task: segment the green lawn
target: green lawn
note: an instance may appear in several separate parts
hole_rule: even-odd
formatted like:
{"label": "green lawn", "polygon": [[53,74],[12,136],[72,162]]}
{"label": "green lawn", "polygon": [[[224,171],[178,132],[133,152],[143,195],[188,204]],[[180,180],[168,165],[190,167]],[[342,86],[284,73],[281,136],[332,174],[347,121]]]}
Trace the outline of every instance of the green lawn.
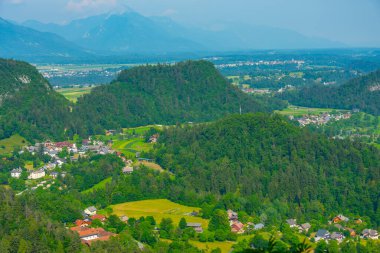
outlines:
{"label": "green lawn", "polygon": [[57,89],[56,91],[63,95],[64,96],[69,100],[75,103],[79,97],[83,96],[85,94],[91,93],[90,92],[93,87],[84,87],[82,88],[67,88]]}
{"label": "green lawn", "polygon": [[162,129],[162,126],[160,125],[146,125],[148,126],[144,126],[132,128],[124,128],[123,131],[124,133],[140,135],[144,135],[150,128]]}
{"label": "green lawn", "polygon": [[183,216],[187,222],[198,222],[202,224],[203,228],[207,228],[209,221],[203,218],[190,216],[189,213],[195,211],[199,212],[200,208],[181,205],[170,201],[166,199],[158,199],[154,200],[145,200],[141,201],[129,202],[124,203],[110,206],[113,210],[113,214],[120,216],[125,215],[128,217],[140,218],[142,216],[153,216],[158,224],[162,218],[171,218],[176,226],[179,222]]}
{"label": "green lawn", "polygon": [[81,192],[82,193],[86,194],[92,192],[93,190],[100,189],[104,189],[107,183],[109,183],[113,180],[112,179],[110,176],[109,178],[107,178],[90,188]]}
{"label": "green lawn", "polygon": [[14,135],[9,138],[4,139],[0,140],[0,153],[1,155],[5,154],[9,154],[13,152],[16,147],[20,148],[26,145],[28,145],[28,143],[25,138],[21,137],[21,136],[17,134],[15,135]]}
{"label": "green lawn", "polygon": [[290,105],[290,106],[280,111],[275,111],[275,112],[286,116],[290,115],[297,116],[301,116],[309,114],[317,115],[323,113],[330,113],[333,111],[340,111],[342,112],[347,110],[343,110],[328,108],[312,108],[296,106]]}

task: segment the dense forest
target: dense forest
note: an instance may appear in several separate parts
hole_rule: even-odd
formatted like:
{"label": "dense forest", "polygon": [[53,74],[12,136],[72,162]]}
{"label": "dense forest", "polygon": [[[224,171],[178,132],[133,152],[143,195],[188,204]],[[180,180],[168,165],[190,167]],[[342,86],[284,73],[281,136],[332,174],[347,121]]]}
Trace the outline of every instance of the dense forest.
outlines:
{"label": "dense forest", "polygon": [[27,63],[17,61],[0,59],[0,139],[6,138],[15,133],[17,133],[30,140],[52,137],[56,139],[62,139],[64,135],[65,123],[70,120],[69,107],[69,103],[64,97],[53,90],[47,80],[44,79],[35,68]]}
{"label": "dense forest", "polygon": [[52,220],[43,213],[34,208],[34,203],[25,199],[16,198],[13,192],[0,186],[0,252],[8,253],[19,252],[79,252],[81,248],[81,244],[78,236],[65,228],[62,224]]}
{"label": "dense forest", "polygon": [[370,114],[376,115],[380,115],[380,70],[377,71],[364,76],[353,79],[340,86],[325,86],[320,84],[318,85],[307,86],[295,91],[289,91],[279,96],[280,97],[287,100],[292,104],[309,107],[337,108],[340,109],[359,109]]}
{"label": "dense forest", "polygon": [[121,72],[117,79],[109,85],[94,88],[91,93],[79,99],[74,109],[75,118],[81,122],[73,124],[73,131],[80,134],[85,133],[93,134],[98,133],[103,129],[117,129],[123,127],[130,127],[151,124],[172,124],[188,122],[202,122],[216,119],[231,113],[245,112],[267,112],[285,107],[285,103],[271,97],[255,97],[244,94],[237,88],[232,86],[215,68],[213,64],[205,61],[190,61],[169,65],[161,65],[137,67]]}
{"label": "dense forest", "polygon": [[[208,192],[222,196],[231,193],[237,193],[240,197],[262,199],[269,198],[272,203],[279,201],[292,208],[288,211],[296,216],[309,215],[313,218],[321,214],[321,210],[331,213],[336,212],[349,212],[353,215],[367,215],[375,224],[379,224],[379,189],[377,183],[380,178],[379,170],[380,166],[380,151],[374,147],[346,140],[340,141],[330,140],[323,135],[313,133],[307,129],[301,129],[277,115],[249,114],[240,116],[231,116],[216,122],[192,126],[180,126],[167,129],[161,136],[155,150],[156,159],[163,167],[171,170],[177,177],[182,179],[187,188],[192,189],[196,192]],[[256,208],[248,201],[240,208],[252,211]]]}
{"label": "dense forest", "polygon": [[267,112],[285,107],[286,103],[272,97],[255,97],[244,94],[237,88],[232,86],[215,68],[211,63],[203,61],[192,61],[169,65],[146,66],[138,67],[123,71],[111,84],[94,88],[91,93],[80,99],[77,104],[73,105],[61,95],[54,91],[51,86],[34,67],[24,62],[9,60],[0,60],[0,139],[8,137],[13,134],[18,133],[30,141],[47,139],[62,140],[77,134],[84,136],[104,133],[105,129],[117,129],[124,127],[136,126],[155,123],[160,124],[172,124],[191,121],[197,122],[213,120],[231,113],[263,111]]}

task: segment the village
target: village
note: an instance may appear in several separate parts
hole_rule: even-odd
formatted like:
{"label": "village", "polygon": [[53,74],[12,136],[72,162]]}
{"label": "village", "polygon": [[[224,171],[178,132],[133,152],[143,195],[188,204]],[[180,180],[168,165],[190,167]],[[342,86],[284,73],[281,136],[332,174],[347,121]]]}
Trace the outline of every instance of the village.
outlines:
{"label": "village", "polygon": [[[333,227],[334,231],[330,232],[326,229],[314,229],[314,232],[309,235],[309,231],[313,226],[309,223],[298,224],[296,219],[287,219],[284,223],[288,225],[292,230],[308,237],[311,242],[316,242],[323,240],[327,242],[331,240],[335,240],[340,244],[346,237],[376,240],[380,238],[377,230],[366,228],[358,232],[347,226],[350,219],[341,214],[339,214],[329,221],[327,225]],[[83,219],[78,219],[69,229],[78,233],[82,243],[89,245],[95,241],[104,240],[108,240],[117,234],[107,231],[103,228],[99,227],[99,223],[104,224],[107,219],[106,215],[99,214],[97,208],[93,206],[90,206],[83,210]],[[259,223],[255,224],[251,222],[244,224],[239,221],[238,213],[229,209],[226,213],[230,224],[231,232],[237,235],[250,235],[266,229],[265,223]],[[206,228],[203,228],[201,223],[191,222],[186,222],[186,228],[192,228],[196,234],[202,234]],[[124,223],[128,223],[129,217],[123,215],[118,218]],[[353,224],[360,225],[363,221],[359,219],[353,219]],[[157,226],[155,228],[156,233],[160,230]],[[195,212],[188,215],[199,215]],[[94,224],[97,224],[94,227],[92,223],[97,220]]]}
{"label": "village", "polygon": [[310,124],[317,125],[319,126],[324,125],[331,121],[337,121],[351,118],[352,114],[349,112],[345,113],[339,113],[335,114],[329,113],[324,113],[317,115],[305,115],[300,118],[297,118],[292,115],[288,116],[291,120],[295,120],[299,123],[301,127],[303,127]]}

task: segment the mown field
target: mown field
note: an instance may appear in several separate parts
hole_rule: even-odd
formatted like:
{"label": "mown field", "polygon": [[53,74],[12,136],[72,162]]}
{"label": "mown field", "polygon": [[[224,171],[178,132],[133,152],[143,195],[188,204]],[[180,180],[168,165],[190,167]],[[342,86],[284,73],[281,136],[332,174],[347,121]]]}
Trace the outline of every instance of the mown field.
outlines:
{"label": "mown field", "polygon": [[309,114],[314,115],[316,115],[324,113],[330,113],[334,111],[346,112],[344,111],[346,110],[340,110],[329,108],[312,108],[296,106],[290,105],[290,106],[280,111],[274,111],[277,113],[287,116],[291,115],[296,116],[301,116]]}
{"label": "mown field", "polygon": [[141,201],[129,202],[124,203],[110,206],[113,210],[113,214],[120,216],[125,215],[130,218],[132,217],[136,218],[140,218],[142,216],[153,216],[158,224],[164,218],[170,218],[173,220],[174,224],[178,225],[179,221],[183,216],[187,222],[196,222],[201,223],[204,228],[207,228],[209,221],[203,218],[190,216],[190,213],[194,211],[199,212],[200,208],[181,205],[170,201],[166,199],[157,199],[155,200],[145,200]]}
{"label": "mown field", "polygon": [[84,87],[82,88],[67,88],[57,89],[56,91],[64,96],[69,100],[75,103],[79,97],[83,96],[85,94],[91,93],[90,92],[93,87]]}
{"label": "mown field", "polygon": [[95,190],[100,189],[104,189],[107,183],[109,183],[113,180],[112,179],[110,176],[109,178],[107,178],[90,188],[81,192],[81,193],[85,194],[90,193]]}
{"label": "mown field", "polygon": [[136,137],[138,138],[133,138],[125,140],[114,140],[112,147],[113,149],[118,151],[124,154],[125,156],[130,157],[134,157],[137,151],[138,152],[144,152],[148,151],[153,147],[153,143],[146,143],[142,137]]}
{"label": "mown field", "polygon": [[14,135],[9,138],[4,139],[0,140],[0,155],[9,154],[13,152],[15,148],[20,148],[28,144],[28,143],[24,138],[17,134],[15,135]]}

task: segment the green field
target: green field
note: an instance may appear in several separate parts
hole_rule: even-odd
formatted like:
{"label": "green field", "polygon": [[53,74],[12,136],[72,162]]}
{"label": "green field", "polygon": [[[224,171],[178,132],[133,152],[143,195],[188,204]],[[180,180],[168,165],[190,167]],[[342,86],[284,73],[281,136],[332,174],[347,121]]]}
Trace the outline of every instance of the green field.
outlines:
{"label": "green field", "polygon": [[83,96],[85,94],[91,93],[90,92],[93,87],[84,87],[82,88],[67,88],[57,89],[56,91],[64,96],[69,100],[75,103],[79,97]]}
{"label": "green field", "polygon": [[17,134],[15,135],[14,135],[9,138],[4,139],[0,140],[0,154],[9,154],[13,152],[15,148],[20,148],[28,144],[28,143],[24,138]]}
{"label": "green field", "polygon": [[113,210],[113,214],[120,216],[125,215],[130,218],[132,217],[137,218],[149,216],[153,216],[158,224],[162,218],[171,218],[176,226],[182,217],[186,218],[186,222],[197,222],[202,224],[203,228],[207,228],[209,220],[191,216],[188,214],[194,211],[200,212],[200,208],[184,206],[170,201],[166,199],[158,199],[156,200],[145,200],[141,201],[129,202],[124,203],[110,206]]}
{"label": "green field", "polygon": [[342,112],[347,110],[340,110],[329,108],[312,108],[296,106],[291,105],[286,108],[280,111],[274,111],[282,115],[290,116],[288,115],[298,116],[309,115],[307,114],[317,115],[323,113],[330,113],[334,111],[338,111]]}
{"label": "green field", "polygon": [[162,125],[146,125],[148,126],[144,126],[132,128],[125,128],[123,129],[123,133],[129,134],[144,135],[148,130],[149,132],[150,128],[162,129]]}
{"label": "green field", "polygon": [[104,189],[107,183],[109,183],[113,180],[112,179],[110,176],[109,178],[107,178],[90,188],[81,192],[85,194],[90,193],[94,190],[99,189]]}
{"label": "green field", "polygon": [[122,153],[128,157],[134,157],[136,153],[136,152],[140,152],[144,151],[144,152],[148,151],[153,147],[153,143],[146,143],[142,137],[136,137],[138,138],[133,138],[126,140],[114,140],[112,147],[113,149],[118,151]]}

